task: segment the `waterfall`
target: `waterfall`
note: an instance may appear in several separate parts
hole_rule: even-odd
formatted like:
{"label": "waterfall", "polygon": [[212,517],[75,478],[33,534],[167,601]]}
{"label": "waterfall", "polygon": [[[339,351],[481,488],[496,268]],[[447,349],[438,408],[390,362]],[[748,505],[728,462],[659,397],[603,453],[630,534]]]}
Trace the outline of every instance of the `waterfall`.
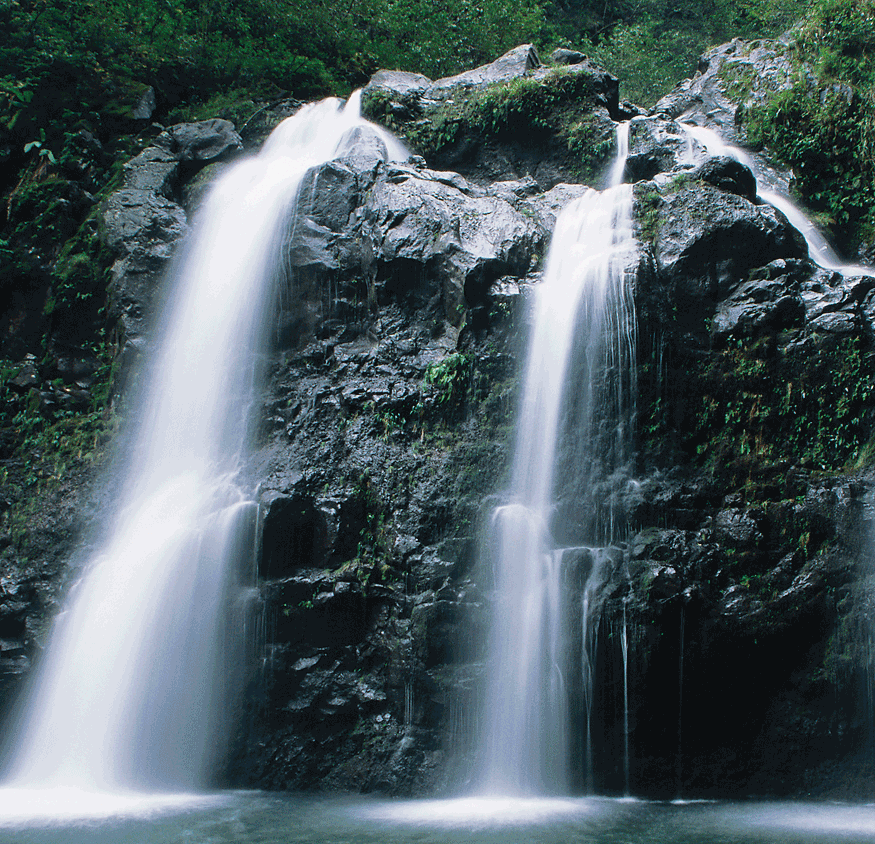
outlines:
{"label": "waterfall", "polygon": [[[275,128],[259,155],[235,165],[214,185],[193,227],[193,234],[172,280],[172,292],[156,333],[156,350],[134,409],[123,465],[116,467],[119,506],[109,516],[105,536],[56,621],[19,734],[5,784],[7,797],[25,789],[112,793],[141,790],[196,788],[209,784],[213,764],[222,751],[227,674],[233,660],[236,622],[230,613],[230,592],[238,583],[241,560],[254,554],[255,506],[245,475],[249,427],[257,386],[257,360],[263,354],[282,242],[304,173],[338,154],[354,129],[367,124],[360,116],[358,95],[345,106],[335,98],[307,106]],[[392,137],[374,127],[395,158],[405,153]]]}
{"label": "waterfall", "polygon": [[694,140],[712,156],[723,156],[732,158],[750,169],[757,181],[757,195],[760,200],[770,205],[785,215],[790,224],[801,233],[806,242],[811,260],[822,268],[850,276],[863,275],[870,276],[873,268],[844,263],[826,239],[798,206],[788,197],[776,191],[763,187],[760,171],[754,159],[743,150],[727,143],[715,132],[708,128],[689,123],[681,123],[681,127],[690,140],[689,158],[691,164],[693,159],[692,141]]}
{"label": "waterfall", "polygon": [[[602,193],[591,190],[569,204],[557,220],[542,282],[535,287],[534,319],[521,390],[508,500],[492,513],[487,554],[493,563],[496,598],[490,644],[479,788],[485,793],[522,794],[564,793],[571,788],[569,689],[580,684],[577,672],[591,673],[591,644],[595,635],[592,612],[597,590],[610,556],[604,548],[616,537],[621,514],[615,493],[630,456],[630,437],[634,421],[635,318],[628,277],[636,247],[631,223],[632,193],[629,185],[614,184]],[[558,502],[557,485],[587,491],[586,513],[567,517]],[[573,577],[572,560],[584,582],[579,603],[572,607],[565,581]],[[619,182],[625,167],[622,127],[618,142],[620,154],[610,174]],[[558,548],[556,538],[574,534],[575,547]],[[571,628],[580,629],[583,645],[570,642]],[[584,665],[574,665],[572,657],[582,646]],[[574,464],[574,479],[569,477],[567,464]],[[591,685],[583,693],[591,701]]]}

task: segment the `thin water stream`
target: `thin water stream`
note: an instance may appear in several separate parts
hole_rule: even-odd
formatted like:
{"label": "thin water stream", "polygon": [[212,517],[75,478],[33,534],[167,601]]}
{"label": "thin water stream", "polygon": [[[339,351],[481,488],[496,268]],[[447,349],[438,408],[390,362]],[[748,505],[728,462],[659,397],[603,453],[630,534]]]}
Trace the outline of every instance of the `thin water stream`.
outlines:
{"label": "thin water stream", "polygon": [[864,275],[869,276],[873,274],[873,268],[843,262],[828,241],[801,209],[788,196],[764,187],[761,171],[755,160],[743,150],[726,142],[715,132],[709,128],[690,123],[681,123],[681,127],[690,139],[695,141],[712,156],[726,156],[734,159],[750,169],[757,181],[757,192],[759,199],[782,212],[791,224],[803,235],[809,250],[809,257],[820,267],[840,273],[846,276]]}

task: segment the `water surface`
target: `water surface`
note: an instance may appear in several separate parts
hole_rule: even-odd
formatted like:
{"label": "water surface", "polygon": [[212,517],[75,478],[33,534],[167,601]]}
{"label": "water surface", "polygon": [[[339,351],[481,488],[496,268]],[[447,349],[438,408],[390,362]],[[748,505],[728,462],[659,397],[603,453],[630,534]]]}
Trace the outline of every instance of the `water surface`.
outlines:
{"label": "water surface", "polygon": [[742,844],[820,844],[827,842],[872,842],[875,838],[875,805],[784,803],[691,802],[682,804],[598,798],[553,799],[465,798],[450,800],[391,801],[354,797],[319,797],[251,792],[229,792],[210,795],[165,795],[140,804],[122,807],[122,815],[72,819],[50,812],[40,820],[13,819],[0,806],[0,839],[6,844],[227,844],[272,844],[279,841],[294,844],[509,844]]}

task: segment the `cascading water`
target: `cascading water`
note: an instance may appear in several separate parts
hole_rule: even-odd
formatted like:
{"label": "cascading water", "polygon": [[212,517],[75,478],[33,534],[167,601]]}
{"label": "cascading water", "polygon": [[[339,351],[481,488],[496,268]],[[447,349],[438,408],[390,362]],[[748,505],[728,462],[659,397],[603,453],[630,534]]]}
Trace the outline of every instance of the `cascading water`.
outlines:
{"label": "cascading water", "polygon": [[242,555],[251,555],[255,505],[243,477],[258,358],[263,349],[272,287],[279,269],[281,240],[303,177],[310,168],[334,157],[356,127],[366,125],[383,138],[393,158],[407,157],[398,141],[360,118],[358,96],[344,107],[337,99],[307,106],[276,128],[259,155],[236,165],[214,186],[198,218],[161,324],[156,356],[148,372],[121,474],[119,505],[98,553],[91,559],[55,625],[7,776],[3,801],[20,801],[25,790],[35,790],[47,808],[59,798],[47,791],[115,793],[128,790],[195,788],[207,784],[217,749],[225,696],[227,600]]}
{"label": "cascading water", "polygon": [[819,267],[841,273],[846,276],[863,275],[871,275],[872,268],[844,263],[826,239],[798,206],[787,196],[763,186],[760,171],[754,159],[743,150],[727,143],[715,132],[708,128],[689,123],[681,123],[681,127],[687,135],[691,143],[688,157],[693,158],[692,141],[696,142],[712,156],[723,156],[732,158],[750,169],[757,181],[757,194],[760,200],[772,206],[784,214],[792,226],[802,234],[808,247],[810,257]]}
{"label": "cascading water", "polygon": [[[632,195],[629,185],[614,184],[602,193],[592,190],[570,203],[557,220],[543,281],[536,287],[532,335],[522,384],[509,501],[493,511],[490,533],[496,595],[488,668],[488,685],[481,748],[480,791],[493,794],[567,793],[571,786],[571,733],[568,700],[574,672],[587,673],[594,633],[590,612],[610,554],[603,548],[557,548],[554,537],[574,535],[577,545],[609,545],[617,532],[618,508],[608,490],[629,462],[634,409],[635,318],[628,275],[636,250],[631,221]],[[559,455],[565,453],[579,470],[574,489],[593,490],[574,531],[557,519],[557,487]],[[579,607],[569,606],[565,584],[573,564],[589,571]],[[619,156],[610,177],[619,183],[625,164],[624,125],[618,140]],[[581,630],[582,645],[570,642],[570,629]],[[572,666],[572,656],[582,648],[584,666]],[[577,624],[568,624],[569,612],[577,616]],[[591,702],[591,685],[582,692]]]}

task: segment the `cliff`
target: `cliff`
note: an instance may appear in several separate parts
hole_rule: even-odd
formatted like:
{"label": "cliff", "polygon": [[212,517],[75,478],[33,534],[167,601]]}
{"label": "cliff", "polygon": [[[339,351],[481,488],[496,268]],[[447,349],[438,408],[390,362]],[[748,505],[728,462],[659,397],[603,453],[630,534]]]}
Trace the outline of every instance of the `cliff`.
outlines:
{"label": "cliff", "polygon": [[[712,156],[681,127],[685,119],[714,125],[713,95],[736,128],[737,102],[754,95],[712,55],[701,73],[648,113],[618,99],[616,80],[585,60],[546,67],[526,45],[484,68],[437,82],[411,74],[380,72],[363,92],[364,112],[397,132],[417,154],[407,163],[390,163],[378,137],[361,132],[343,156],[312,172],[284,246],[286,261],[251,473],[261,512],[251,669],[224,782],[257,787],[431,793],[466,777],[482,682],[490,577],[477,550],[484,522],[505,481],[531,286],[537,284],[556,214],[572,198],[600,180],[615,148],[615,121],[631,120],[627,179],[634,182],[640,264],[636,282],[638,414],[636,482],[623,492],[627,534],[602,585],[596,668],[596,790],[611,793],[624,789],[624,695],[628,695],[630,789],[645,795],[869,794],[870,764],[860,752],[871,732],[866,691],[870,670],[869,553],[875,277],[823,270],[809,259],[804,241],[782,213],[758,200],[752,173],[733,159]],[[76,453],[50,451],[46,436],[6,448],[0,625],[0,667],[7,706],[40,646],[42,626],[100,509],[88,454],[114,421],[93,408],[100,389],[114,396],[114,413],[125,413],[117,393],[149,343],[150,319],[169,262],[209,177],[296,106],[268,110],[241,137],[226,120],[178,125],[161,132],[123,168],[117,188],[94,204],[88,266],[109,267],[91,296],[105,299],[112,331],[113,367],[64,334],[50,360],[30,359],[15,326],[38,321],[39,295],[7,314],[7,345],[20,360],[3,377],[12,400],[50,419],[60,440],[70,419],[88,426]],[[779,68],[781,50],[739,44],[714,55],[755,55],[765,68]],[[761,155],[756,174],[786,185],[787,172]],[[583,494],[568,483],[557,505],[573,517]]]}

